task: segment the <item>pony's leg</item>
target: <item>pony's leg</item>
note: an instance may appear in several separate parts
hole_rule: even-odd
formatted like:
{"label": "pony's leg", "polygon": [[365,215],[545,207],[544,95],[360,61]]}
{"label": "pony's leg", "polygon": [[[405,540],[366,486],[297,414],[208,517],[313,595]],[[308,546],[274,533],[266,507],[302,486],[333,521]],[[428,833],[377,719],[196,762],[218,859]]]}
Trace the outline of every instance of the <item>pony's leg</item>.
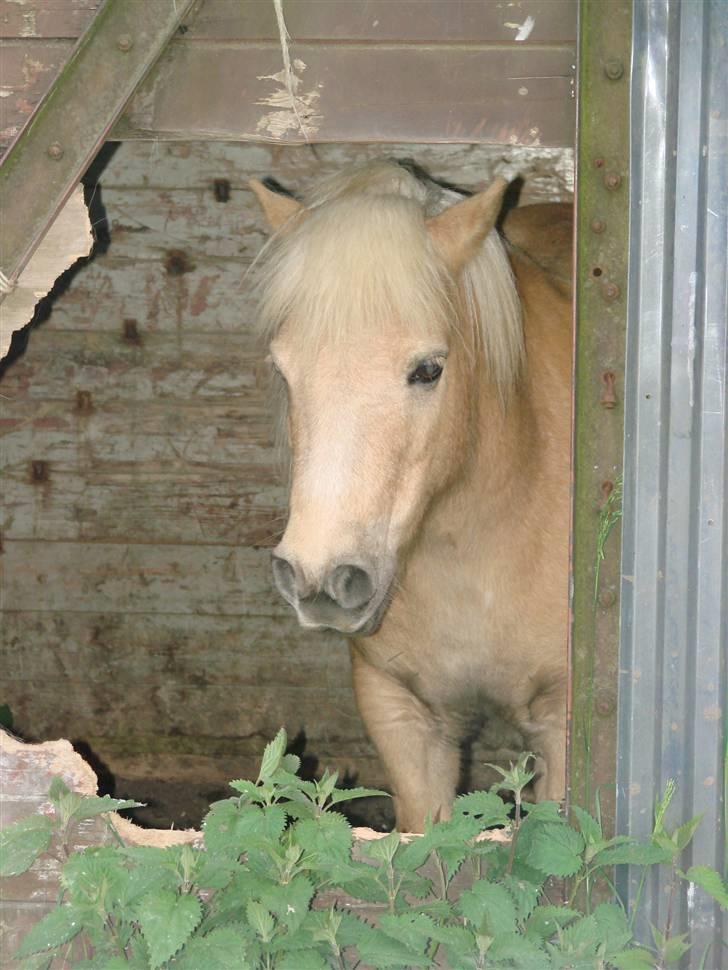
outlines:
{"label": "pony's leg", "polygon": [[562,801],[565,796],[566,768],[566,686],[535,699],[530,706],[530,722],[526,731],[529,742],[535,752],[539,754],[542,770],[534,785],[535,797],[540,801],[545,800]]}
{"label": "pony's leg", "polygon": [[449,818],[459,774],[460,752],[458,744],[444,737],[430,711],[401,683],[377,670],[352,650],[353,681],[358,707],[370,736],[376,746],[392,785],[397,829],[406,832],[422,832],[427,815],[434,821]]}

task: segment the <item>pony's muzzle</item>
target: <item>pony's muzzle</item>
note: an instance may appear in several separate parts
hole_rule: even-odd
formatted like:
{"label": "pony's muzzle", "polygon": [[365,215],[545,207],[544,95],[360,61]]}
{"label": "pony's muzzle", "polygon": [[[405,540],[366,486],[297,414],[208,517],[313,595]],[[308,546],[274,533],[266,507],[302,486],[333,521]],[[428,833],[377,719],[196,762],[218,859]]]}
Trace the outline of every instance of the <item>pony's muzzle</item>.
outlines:
{"label": "pony's muzzle", "polygon": [[340,564],[328,572],[320,585],[313,585],[306,581],[302,573],[293,563],[283,557],[273,554],[273,574],[275,583],[280,593],[296,610],[301,624],[308,627],[329,627],[347,633],[355,632],[366,620],[369,608],[375,598],[376,588],[369,572],[360,566],[352,564]]}

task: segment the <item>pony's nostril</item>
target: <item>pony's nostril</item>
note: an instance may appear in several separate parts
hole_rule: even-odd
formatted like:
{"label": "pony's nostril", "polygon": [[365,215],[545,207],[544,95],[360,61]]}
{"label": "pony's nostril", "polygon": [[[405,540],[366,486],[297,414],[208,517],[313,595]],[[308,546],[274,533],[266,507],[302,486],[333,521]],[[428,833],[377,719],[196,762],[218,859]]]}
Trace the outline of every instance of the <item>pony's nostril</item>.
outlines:
{"label": "pony's nostril", "polygon": [[331,575],[327,583],[327,589],[332,598],[343,608],[351,610],[361,607],[370,601],[374,593],[374,588],[371,578],[365,570],[353,565],[343,565],[336,568]]}
{"label": "pony's nostril", "polygon": [[296,599],[296,577],[294,569],[288,561],[281,557],[273,555],[272,560],[272,567],[274,580],[277,587],[282,596],[291,603]]}

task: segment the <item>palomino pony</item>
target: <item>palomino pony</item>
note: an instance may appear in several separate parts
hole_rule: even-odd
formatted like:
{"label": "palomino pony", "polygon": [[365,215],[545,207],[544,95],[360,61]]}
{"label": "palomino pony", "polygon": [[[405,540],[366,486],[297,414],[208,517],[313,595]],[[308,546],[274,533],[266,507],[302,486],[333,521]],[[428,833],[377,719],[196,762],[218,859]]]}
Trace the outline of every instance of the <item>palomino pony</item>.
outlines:
{"label": "palomino pony", "polygon": [[273,558],[274,581],[305,627],[329,627],[349,636],[357,705],[392,782],[398,829],[421,832],[426,817],[448,818],[460,771],[460,749],[487,702],[516,724],[539,759],[536,797],[561,799],[565,774],[566,662],[571,353],[569,289],[548,270],[555,260],[550,225],[563,222],[564,207],[531,207],[512,213],[515,245],[502,241],[495,228],[506,184],[502,179],[470,198],[446,189],[391,161],[372,163],[324,182],[303,203],[251,182],[275,233],[266,250],[260,306],[274,365],[286,382],[291,453],[290,516]]}

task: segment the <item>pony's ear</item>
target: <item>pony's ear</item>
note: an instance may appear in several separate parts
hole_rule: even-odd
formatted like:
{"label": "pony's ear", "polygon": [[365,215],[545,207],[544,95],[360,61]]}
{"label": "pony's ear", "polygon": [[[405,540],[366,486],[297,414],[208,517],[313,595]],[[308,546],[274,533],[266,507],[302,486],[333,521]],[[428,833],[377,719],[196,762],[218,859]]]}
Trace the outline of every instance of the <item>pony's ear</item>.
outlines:
{"label": "pony's ear", "polygon": [[470,259],[474,257],[483,241],[495,225],[501,208],[503,196],[508,184],[506,180],[499,177],[486,189],[454,205],[427,221],[427,228],[434,245],[453,274],[459,273]]}
{"label": "pony's ear", "polygon": [[251,179],[248,184],[256,196],[262,208],[270,227],[274,230],[278,230],[303,209],[301,203],[289,196],[268,189],[263,183],[256,179]]}

